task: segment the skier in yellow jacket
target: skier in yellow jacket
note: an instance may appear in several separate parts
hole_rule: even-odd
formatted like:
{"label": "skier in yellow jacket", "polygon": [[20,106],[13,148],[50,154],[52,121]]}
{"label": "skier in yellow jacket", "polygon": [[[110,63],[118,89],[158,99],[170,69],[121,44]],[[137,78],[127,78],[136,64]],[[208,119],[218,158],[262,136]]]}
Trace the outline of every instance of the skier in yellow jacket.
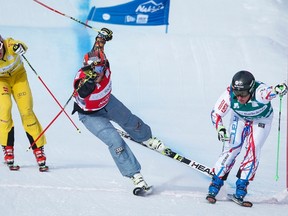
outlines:
{"label": "skier in yellow jacket", "polygon": [[[2,146],[4,154],[4,159],[11,170],[18,170],[20,166],[14,165],[14,125],[11,112],[12,108],[12,95],[16,103],[21,117],[22,123],[30,144],[33,144],[36,139],[42,131],[42,128],[33,110],[33,99],[26,72],[22,60],[22,56],[26,51],[28,47],[22,42],[11,38],[3,39],[0,34],[0,145]],[[45,165],[46,161],[46,157],[44,153],[44,146],[46,143],[46,139],[43,134],[32,147],[34,155],[35,155],[40,171],[45,171],[49,168]]]}

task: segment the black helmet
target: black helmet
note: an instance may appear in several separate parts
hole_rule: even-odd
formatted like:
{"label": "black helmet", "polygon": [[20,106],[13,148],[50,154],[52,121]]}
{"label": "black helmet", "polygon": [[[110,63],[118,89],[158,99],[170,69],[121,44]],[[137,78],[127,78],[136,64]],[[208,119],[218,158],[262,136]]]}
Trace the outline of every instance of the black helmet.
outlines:
{"label": "black helmet", "polygon": [[236,96],[246,96],[249,94],[253,94],[254,90],[255,83],[255,79],[253,75],[248,71],[243,71],[245,70],[241,71],[240,71],[235,74],[232,79],[232,83],[231,86],[233,91]]}

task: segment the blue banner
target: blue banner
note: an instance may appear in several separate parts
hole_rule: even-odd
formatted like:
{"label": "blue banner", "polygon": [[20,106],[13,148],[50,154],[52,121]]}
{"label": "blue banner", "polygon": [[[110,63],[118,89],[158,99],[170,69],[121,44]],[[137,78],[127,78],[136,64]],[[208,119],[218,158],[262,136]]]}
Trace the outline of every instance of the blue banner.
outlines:
{"label": "blue banner", "polygon": [[87,20],[112,24],[129,25],[145,26],[164,25],[168,25],[169,11],[170,4],[170,0],[134,0],[134,1],[116,6],[99,8],[93,7],[90,11]]}

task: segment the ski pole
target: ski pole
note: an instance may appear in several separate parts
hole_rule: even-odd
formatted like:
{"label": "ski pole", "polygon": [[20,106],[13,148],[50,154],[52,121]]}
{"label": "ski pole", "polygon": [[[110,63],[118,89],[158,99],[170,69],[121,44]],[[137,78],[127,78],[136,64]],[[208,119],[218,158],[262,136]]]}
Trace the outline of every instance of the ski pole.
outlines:
{"label": "ski pole", "polygon": [[34,69],[30,63],[24,55],[22,55],[22,56],[27,63],[38,78],[40,81],[44,86],[56,102],[63,111],[70,121],[74,126],[79,133],[81,133],[80,129],[77,126],[71,118],[63,108],[62,106],[51,91],[50,90],[47,85],[46,85],[42,79],[38,74],[35,69]]}
{"label": "ski pole", "polygon": [[74,93],[69,97],[69,98],[66,103],[58,113],[53,119],[46,127],[38,136],[34,141],[29,147],[27,150],[27,151],[32,148],[35,144],[43,135],[55,121],[60,115],[64,110],[65,108],[68,104],[72,98]]}
{"label": "ski pole", "polygon": [[82,79],[77,89],[73,91],[73,92],[65,104],[58,113],[46,127],[38,136],[29,147],[27,150],[27,151],[33,147],[36,143],[43,135],[56,120],[65,109],[68,104],[71,100],[74,95],[85,83],[86,82],[87,82],[90,77],[84,79]]}
{"label": "ski pole", "polygon": [[222,153],[223,153],[225,146],[225,141],[222,141]]}
{"label": "ski pole", "polygon": [[279,111],[278,126],[278,135],[277,150],[276,165],[276,171],[275,180],[278,181],[279,177],[279,161],[280,145],[280,126],[281,120],[282,104],[282,100],[283,96],[281,95],[279,96],[280,100]]}
{"label": "ski pole", "polygon": [[225,146],[226,142],[230,142],[230,137],[227,137],[227,134],[225,138],[224,136],[224,139],[222,141],[222,152],[220,153],[223,153],[225,149]]}
{"label": "ski pole", "polygon": [[52,8],[45,4],[37,0],[32,0],[39,4],[49,9],[50,10],[59,14],[75,21],[87,27],[92,29],[97,32],[101,31],[97,29],[79,20],[78,20],[75,18],[65,14],[57,10]]}

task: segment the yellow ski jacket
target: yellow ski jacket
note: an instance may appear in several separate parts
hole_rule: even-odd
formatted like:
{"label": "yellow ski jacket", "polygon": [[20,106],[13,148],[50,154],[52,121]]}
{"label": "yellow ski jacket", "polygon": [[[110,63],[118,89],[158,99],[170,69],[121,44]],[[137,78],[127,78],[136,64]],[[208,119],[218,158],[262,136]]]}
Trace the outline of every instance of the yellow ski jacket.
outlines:
{"label": "yellow ski jacket", "polygon": [[8,77],[12,75],[12,73],[14,73],[20,70],[23,70],[24,67],[21,58],[21,56],[15,53],[13,49],[13,46],[18,43],[21,43],[24,47],[26,51],[28,48],[23,42],[16,40],[15,40],[12,38],[8,38],[3,40],[4,46],[3,45],[4,50],[4,54],[2,59],[0,59],[0,77]]}

